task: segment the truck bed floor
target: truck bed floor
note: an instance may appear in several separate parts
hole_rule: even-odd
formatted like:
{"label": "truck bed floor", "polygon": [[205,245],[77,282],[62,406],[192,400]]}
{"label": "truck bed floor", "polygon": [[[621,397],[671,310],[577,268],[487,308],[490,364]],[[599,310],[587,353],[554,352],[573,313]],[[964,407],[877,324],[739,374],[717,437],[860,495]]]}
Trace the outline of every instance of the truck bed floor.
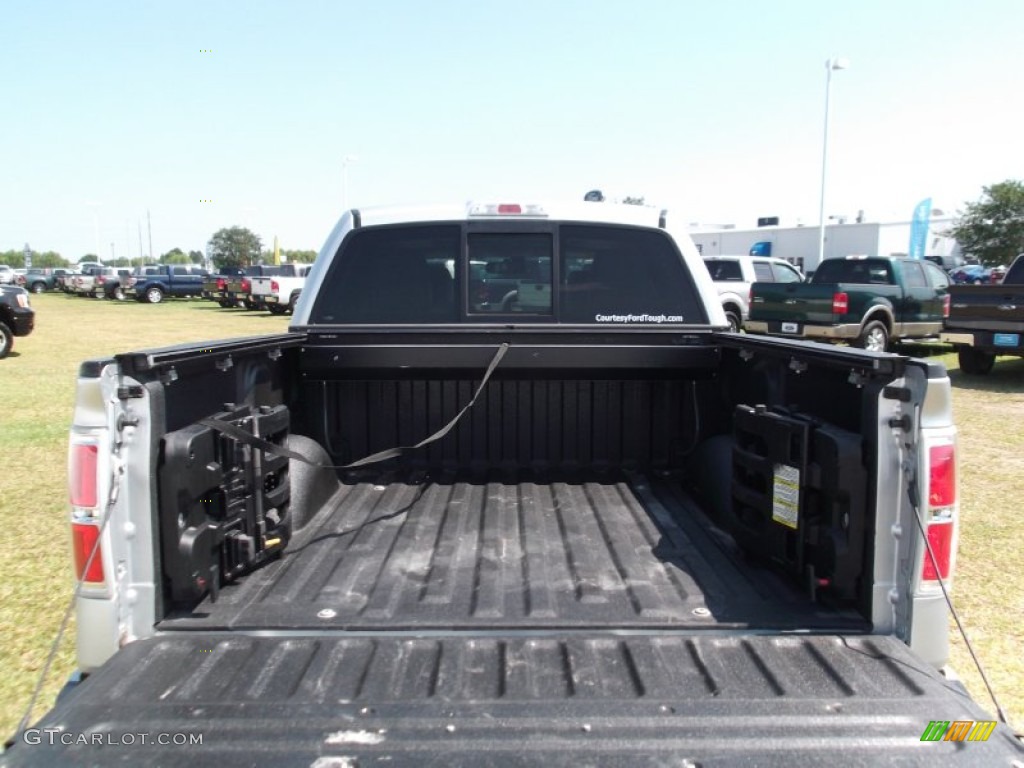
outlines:
{"label": "truck bed floor", "polygon": [[342,628],[354,630],[545,628],[614,629],[679,627],[860,630],[869,628],[861,616],[817,605],[787,580],[745,561],[731,546],[731,540],[715,530],[675,480],[639,475],[619,476],[581,482],[541,482],[516,478],[493,482],[408,477],[347,484],[291,542],[282,558],[222,589],[216,602],[207,598],[194,611],[173,613],[161,624],[161,629],[277,629]]}

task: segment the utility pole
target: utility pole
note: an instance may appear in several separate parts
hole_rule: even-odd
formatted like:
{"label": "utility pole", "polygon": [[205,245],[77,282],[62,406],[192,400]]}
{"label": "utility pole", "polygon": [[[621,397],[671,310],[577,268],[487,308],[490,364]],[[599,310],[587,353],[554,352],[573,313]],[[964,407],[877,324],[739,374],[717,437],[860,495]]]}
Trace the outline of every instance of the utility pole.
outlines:
{"label": "utility pole", "polygon": [[144,257],[143,244],[141,230],[141,221],[137,219],[138,231],[139,244],[140,260],[140,265],[144,265],[145,261]]}
{"label": "utility pole", "polygon": [[153,258],[152,235],[150,213],[149,209],[147,209],[147,226],[148,230],[149,252],[149,257],[151,261]]}

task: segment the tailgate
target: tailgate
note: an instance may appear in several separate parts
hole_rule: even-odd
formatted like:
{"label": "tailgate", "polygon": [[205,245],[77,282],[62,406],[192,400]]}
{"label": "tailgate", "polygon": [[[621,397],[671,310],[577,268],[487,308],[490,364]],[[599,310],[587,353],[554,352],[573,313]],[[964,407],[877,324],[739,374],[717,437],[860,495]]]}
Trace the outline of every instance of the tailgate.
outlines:
{"label": "tailgate", "polygon": [[1016,332],[1024,331],[1024,285],[1004,285],[950,286],[951,303],[950,314],[945,323],[947,328],[979,329]]}
{"label": "tailgate", "polygon": [[250,281],[251,286],[250,295],[255,296],[266,296],[275,293],[271,290],[273,278],[267,277],[259,277],[257,278],[251,278]]}
{"label": "tailgate", "polygon": [[944,681],[897,640],[887,636],[704,636],[694,633],[605,634],[561,632],[495,636],[484,633],[429,636],[421,634],[247,636],[189,633],[164,635],[131,644],[71,693],[0,761],[6,765],[105,764],[320,766],[419,765],[796,765],[858,763],[1008,765],[1024,756],[1011,732],[999,725],[984,742],[921,741],[931,721],[991,720],[966,695]]}
{"label": "tailgate", "polygon": [[768,283],[758,282],[753,284],[751,290],[750,319],[762,321],[789,321],[803,323],[832,324],[835,320],[832,310],[833,295],[837,286],[831,284],[785,283]]}

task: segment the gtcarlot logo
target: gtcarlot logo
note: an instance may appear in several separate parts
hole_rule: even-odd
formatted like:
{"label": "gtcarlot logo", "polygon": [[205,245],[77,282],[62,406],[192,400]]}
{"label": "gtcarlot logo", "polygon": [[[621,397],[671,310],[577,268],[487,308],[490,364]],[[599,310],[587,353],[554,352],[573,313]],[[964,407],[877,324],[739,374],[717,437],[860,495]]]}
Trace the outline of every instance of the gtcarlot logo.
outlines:
{"label": "gtcarlot logo", "polygon": [[23,739],[26,744],[33,745],[45,744],[51,746],[128,746],[147,745],[170,746],[194,746],[203,744],[203,734],[178,732],[179,733],[132,733],[86,732],[77,733],[57,728],[33,729],[24,730]]}

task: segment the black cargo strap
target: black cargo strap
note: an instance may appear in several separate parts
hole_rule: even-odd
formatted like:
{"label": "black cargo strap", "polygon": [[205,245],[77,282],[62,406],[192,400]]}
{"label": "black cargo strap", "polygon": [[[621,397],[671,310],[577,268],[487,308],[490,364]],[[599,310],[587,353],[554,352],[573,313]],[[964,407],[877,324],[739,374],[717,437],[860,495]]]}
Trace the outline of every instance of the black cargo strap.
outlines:
{"label": "black cargo strap", "polygon": [[501,344],[489,365],[471,400],[442,428],[414,445],[396,447],[375,453],[344,465],[326,465],[315,462],[292,450],[265,440],[229,422],[211,418],[200,419],[198,423],[211,428],[231,438],[259,449],[266,453],[282,456],[325,469],[351,469],[387,460],[398,456],[408,450],[418,449],[442,438],[450,432],[468,410],[473,407],[492,374],[508,350],[508,342]]}

